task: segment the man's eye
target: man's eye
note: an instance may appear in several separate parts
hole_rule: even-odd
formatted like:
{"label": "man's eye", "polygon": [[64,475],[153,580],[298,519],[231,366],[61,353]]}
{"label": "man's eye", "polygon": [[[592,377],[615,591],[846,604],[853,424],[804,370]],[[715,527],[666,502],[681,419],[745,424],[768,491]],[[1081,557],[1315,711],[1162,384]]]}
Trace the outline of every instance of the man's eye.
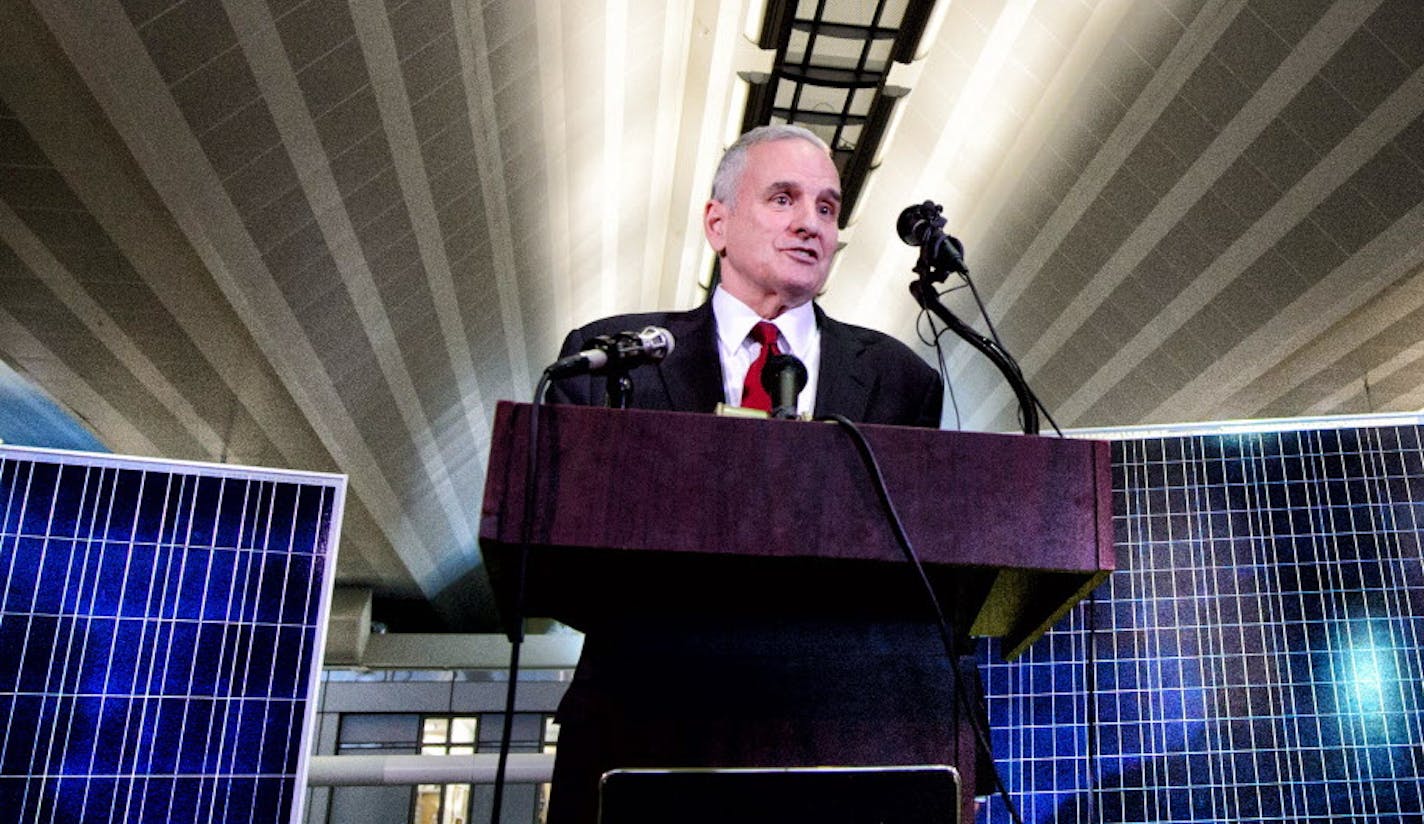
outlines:
{"label": "man's eye", "polygon": [[788,195],[782,194],[778,194],[773,197],[773,202],[779,205],[786,205],[790,203],[790,199]]}

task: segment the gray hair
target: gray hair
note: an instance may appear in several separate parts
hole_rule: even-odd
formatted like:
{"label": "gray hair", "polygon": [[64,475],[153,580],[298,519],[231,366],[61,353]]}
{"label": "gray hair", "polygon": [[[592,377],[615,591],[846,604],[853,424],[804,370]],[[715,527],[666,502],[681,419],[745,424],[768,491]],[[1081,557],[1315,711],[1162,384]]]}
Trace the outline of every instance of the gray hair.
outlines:
{"label": "gray hair", "polygon": [[774,124],[756,127],[742,135],[726,150],[715,173],[712,189],[712,198],[730,206],[735,206],[735,199],[741,176],[745,170],[748,151],[754,145],[782,140],[799,139],[811,143],[829,154],[830,148],[820,137],[806,128],[790,124]]}

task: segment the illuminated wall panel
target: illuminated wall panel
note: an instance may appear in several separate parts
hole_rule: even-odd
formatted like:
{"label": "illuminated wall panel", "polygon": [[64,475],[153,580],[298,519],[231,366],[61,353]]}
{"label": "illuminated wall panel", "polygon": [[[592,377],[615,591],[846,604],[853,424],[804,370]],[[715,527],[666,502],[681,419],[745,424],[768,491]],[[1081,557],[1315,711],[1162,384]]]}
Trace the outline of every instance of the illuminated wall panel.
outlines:
{"label": "illuminated wall panel", "polygon": [[[985,667],[996,756],[1028,822],[1418,822],[1424,819],[1424,565],[1424,456],[1419,419],[1347,421],[1090,434],[1113,439],[1116,541],[1120,568],[1097,595],[1019,660],[1008,665],[991,658]],[[996,800],[987,820],[1010,820]]]}
{"label": "illuminated wall panel", "polygon": [[0,820],[34,822],[297,822],[304,793],[304,768],[345,480],[341,477],[0,447],[0,724]]}

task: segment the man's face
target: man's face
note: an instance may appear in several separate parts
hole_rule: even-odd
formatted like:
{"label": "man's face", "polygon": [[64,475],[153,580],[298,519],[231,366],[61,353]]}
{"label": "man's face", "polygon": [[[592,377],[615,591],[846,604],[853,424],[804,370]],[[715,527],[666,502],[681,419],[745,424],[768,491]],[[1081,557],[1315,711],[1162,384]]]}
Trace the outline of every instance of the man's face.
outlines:
{"label": "man's face", "polygon": [[710,244],[721,257],[720,270],[723,288],[768,318],[811,300],[825,284],[837,243],[841,194],[839,176],[829,156],[816,145],[802,139],[785,139],[756,144],[749,148],[733,204],[710,200],[704,214],[704,228]]}

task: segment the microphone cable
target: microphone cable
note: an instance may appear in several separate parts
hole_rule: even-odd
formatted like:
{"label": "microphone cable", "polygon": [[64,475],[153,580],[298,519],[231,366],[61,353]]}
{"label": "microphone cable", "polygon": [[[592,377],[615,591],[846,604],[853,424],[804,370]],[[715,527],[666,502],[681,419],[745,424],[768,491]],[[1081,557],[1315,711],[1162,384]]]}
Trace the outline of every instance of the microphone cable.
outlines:
{"label": "microphone cable", "polygon": [[520,541],[516,560],[514,597],[508,632],[511,643],[508,678],[501,734],[491,804],[491,824],[500,824],[508,760],[511,748],[521,650],[524,634],[525,595],[529,552],[532,536],[537,486],[539,415],[543,399],[550,381],[550,369],[545,369],[537,383],[530,408],[527,435],[527,461],[524,488],[524,509],[520,527]]}
{"label": "microphone cable", "polygon": [[[933,315],[922,307],[917,317],[916,332],[921,342],[933,348],[936,355],[937,365],[954,413],[954,431],[962,431],[963,427],[962,417],[953,383],[950,379],[945,352],[942,342],[943,335],[949,331],[948,327],[941,329],[937,327]],[[921,321],[929,324],[930,334],[928,338],[920,327]]]}
{"label": "microphone cable", "polygon": [[977,744],[989,765],[996,792],[1001,798],[1014,824],[1023,824],[1022,818],[1008,793],[993,757],[984,720],[970,701],[969,691],[964,682],[953,640],[958,633],[951,619],[946,616],[920,559],[913,547],[891,498],[878,462],[869,443],[856,425],[843,415],[833,414],[819,419],[835,422],[849,434],[866,469],[871,476],[877,496],[884,510],[900,549],[914,570],[935,617],[938,630],[953,672],[953,685],[956,707],[965,707]]}
{"label": "microphone cable", "polygon": [[[1017,360],[1010,354],[1000,338],[984,303],[972,279],[967,273],[962,273],[961,277],[968,286],[975,303],[998,350],[1007,358],[1017,373],[1022,377],[1022,372]],[[1064,438],[1063,432],[1046,406],[1025,379],[1024,384],[1034,403],[1048,421],[1059,438]]]}
{"label": "microphone cable", "polygon": [[[1017,361],[1008,351],[1002,342],[974,283],[967,274],[959,274],[970,291],[980,315],[984,321],[994,346],[1008,361],[1016,373],[1022,378],[1022,372]],[[927,318],[930,326],[931,334],[929,338],[917,327],[917,333],[922,342],[935,348],[937,353],[941,375],[947,387],[951,386],[946,361],[943,352],[941,340],[947,332],[951,331],[948,327],[941,329],[935,323],[934,318],[927,310],[922,308],[919,316]],[[1030,385],[1024,380],[1024,385],[1035,407],[1040,410],[1055,432],[1061,438],[1065,436],[1050,411]],[[941,298],[950,293],[962,289],[966,286],[954,286],[936,292]],[[957,423],[959,411],[956,402],[955,409]],[[953,402],[953,391],[951,387],[951,398]]]}

